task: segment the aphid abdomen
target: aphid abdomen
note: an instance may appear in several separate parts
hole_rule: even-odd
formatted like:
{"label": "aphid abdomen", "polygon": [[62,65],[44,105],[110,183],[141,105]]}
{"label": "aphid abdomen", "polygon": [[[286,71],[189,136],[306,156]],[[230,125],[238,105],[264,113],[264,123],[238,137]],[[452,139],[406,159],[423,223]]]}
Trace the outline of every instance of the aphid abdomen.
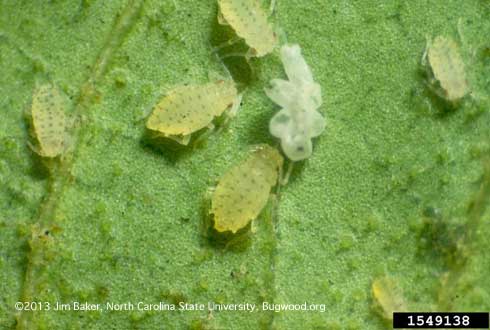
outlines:
{"label": "aphid abdomen", "polygon": [[147,122],[147,128],[157,131],[167,136],[176,135],[188,135],[205,127],[211,123],[215,116],[221,115],[235,99],[237,92],[233,82],[224,80],[200,85],[194,85],[177,87],[173,90],[156,105]]}
{"label": "aphid abdomen", "polygon": [[50,84],[44,84],[37,88],[33,96],[31,112],[34,132],[39,144],[40,154],[45,157],[55,157],[64,152],[64,141],[66,130],[66,116],[64,110],[64,100],[59,90]]}
{"label": "aphid abdomen", "polygon": [[262,146],[257,149],[243,162],[237,165],[227,172],[221,179],[213,195],[212,201],[212,205],[210,213],[214,214],[215,228],[218,232],[231,231],[234,233],[244,227],[258,216],[266,204],[270,193],[271,187],[275,185],[278,179],[278,172],[280,167],[282,167],[282,158],[278,151],[268,146]]}
{"label": "aphid abdomen", "polygon": [[247,44],[255,51],[255,56],[260,57],[270,53],[274,48],[277,41],[275,34],[267,20],[267,17],[259,2],[255,0],[219,0],[220,9],[223,16],[228,23],[235,31],[238,36],[244,39]]}

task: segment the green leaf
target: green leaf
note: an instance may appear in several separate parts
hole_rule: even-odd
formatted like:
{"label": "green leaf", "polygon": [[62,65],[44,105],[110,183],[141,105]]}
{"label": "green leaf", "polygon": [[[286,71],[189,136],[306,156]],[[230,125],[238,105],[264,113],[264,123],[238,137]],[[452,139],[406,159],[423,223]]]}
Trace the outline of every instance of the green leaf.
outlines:
{"label": "green leaf", "polygon": [[[251,70],[242,59],[233,59],[232,75],[246,87],[240,112],[227,129],[210,136],[202,147],[174,149],[146,136],[143,119],[165,89],[185,83],[204,83],[209,75],[224,72],[223,65],[212,52],[217,42],[233,36],[232,30],[218,25],[216,1],[183,0],[179,1],[17,1],[7,0],[0,2],[0,214],[0,328],[5,329],[259,329],[385,329],[386,323],[371,294],[372,280],[386,274],[394,279],[409,310],[490,311],[490,259],[488,254],[490,174],[489,54],[490,6],[486,1],[278,1],[273,21],[287,33],[288,42],[299,44],[316,80],[322,85],[324,103],[320,109],[328,121],[325,133],[315,140],[313,157],[296,165],[289,183],[262,214],[244,234],[222,244],[206,227],[205,194],[226,170],[241,160],[255,143],[279,144],[268,132],[268,120],[279,110],[263,93],[270,79],[285,78],[277,52],[250,62]],[[73,129],[74,150],[61,162],[43,160],[27,147],[29,124],[24,114],[38,80],[53,80],[71,101],[70,113],[78,119]],[[459,42],[473,94],[451,108],[428,90],[420,63],[427,36],[448,35]],[[138,302],[145,304],[205,304],[204,311],[138,311]],[[324,304],[325,311],[262,311],[263,302],[278,304]],[[256,311],[208,311],[208,304],[256,304]],[[14,308],[17,301],[41,302],[42,310],[18,312]],[[73,302],[100,304],[99,311],[75,311]],[[107,311],[107,303],[133,304],[133,310]],[[55,311],[56,302],[66,304],[71,310]]]}

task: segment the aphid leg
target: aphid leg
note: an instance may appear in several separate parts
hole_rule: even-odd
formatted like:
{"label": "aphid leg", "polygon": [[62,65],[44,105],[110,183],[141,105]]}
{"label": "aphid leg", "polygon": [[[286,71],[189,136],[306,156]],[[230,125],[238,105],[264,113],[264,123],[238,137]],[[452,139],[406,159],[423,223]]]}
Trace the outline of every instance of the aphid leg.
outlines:
{"label": "aphid leg", "polygon": [[242,40],[240,37],[236,36],[216,46],[214,46],[212,52],[215,53],[219,52],[222,49],[233,45],[241,41]]}
{"label": "aphid leg", "polygon": [[181,140],[183,145],[187,145],[189,143],[191,136],[189,133],[188,135],[182,136],[182,139]]}
{"label": "aphid leg", "polygon": [[220,25],[224,25],[225,26],[229,25],[229,24],[224,17],[221,11],[222,10],[218,10],[218,14],[217,16],[218,22]]}
{"label": "aphid leg", "polygon": [[426,45],[421,61],[422,65],[426,66],[427,64],[427,54],[431,44],[430,36],[426,35]]}
{"label": "aphid leg", "polygon": [[273,30],[277,40],[278,40],[279,45],[284,45],[288,44],[288,41],[287,34],[284,29],[279,26],[274,26]]}
{"label": "aphid leg", "polygon": [[[233,80],[233,77],[230,71],[226,65],[222,60],[222,58],[217,54],[219,53],[214,53],[216,59],[221,65],[227,79],[232,80]],[[217,73],[214,71],[209,71],[208,73],[208,77],[210,81],[218,80],[223,79],[223,76],[222,75]]]}
{"label": "aphid leg", "polygon": [[231,120],[235,117],[239,110],[241,103],[242,98],[242,94],[239,94],[235,99],[232,104],[230,109],[224,114],[225,118],[223,122],[216,131],[217,134],[221,133],[223,129],[227,128]]}
{"label": "aphid leg", "polygon": [[148,118],[153,110],[152,106],[147,108],[145,108],[140,111],[139,110],[139,114],[137,113],[135,114],[136,118],[135,119],[135,123],[139,123],[143,121]]}
{"label": "aphid leg", "polygon": [[250,59],[250,58],[254,57],[253,53],[250,52],[250,50],[244,53],[229,53],[219,57],[222,59],[230,57],[244,57],[248,63]]}
{"label": "aphid leg", "polygon": [[256,222],[257,221],[253,220],[251,222],[250,232],[253,234],[255,234],[257,231],[257,227]]}
{"label": "aphid leg", "polygon": [[225,124],[229,122],[228,121],[234,117],[235,117],[238,112],[239,111],[242,99],[242,93],[241,93],[239,94],[238,94],[233,103],[230,109],[226,114],[227,114],[227,118],[226,119]]}
{"label": "aphid leg", "polygon": [[65,132],[63,141],[63,145],[64,149],[63,153],[68,153],[75,144],[74,141],[74,137],[67,132]]}
{"label": "aphid leg", "polygon": [[26,105],[23,110],[23,114],[26,119],[32,120],[32,109],[30,105],[31,104],[27,105]]}
{"label": "aphid leg", "polygon": [[289,178],[292,172],[294,166],[294,162],[292,161],[290,161],[288,165],[288,167],[286,173],[282,174],[282,169],[280,169],[279,177],[279,181],[280,185],[285,186],[289,182]]}
{"label": "aphid leg", "polygon": [[175,141],[180,144],[184,145],[188,145],[189,141],[190,141],[191,135],[189,134],[187,135],[175,135],[165,136],[168,138],[174,141]]}
{"label": "aphid leg", "polygon": [[424,102],[429,110],[429,113],[433,113],[433,110],[431,102],[425,98],[423,102]]}
{"label": "aphid leg", "polygon": [[216,189],[216,187],[208,187],[205,193],[204,198],[207,200],[211,200],[213,194]]}
{"label": "aphid leg", "polygon": [[32,151],[41,156],[44,157],[44,154],[41,149],[32,144],[30,141],[27,141],[27,144]]}
{"label": "aphid leg", "polygon": [[276,216],[279,203],[280,193],[280,187],[278,186],[275,193],[272,193],[271,191],[270,198],[269,196],[271,203],[271,220],[274,231],[276,231],[277,227],[277,216]]}
{"label": "aphid leg", "polygon": [[212,122],[207,125],[207,129],[201,134],[197,137],[193,143],[194,146],[198,146],[210,136],[215,130],[215,126]]}

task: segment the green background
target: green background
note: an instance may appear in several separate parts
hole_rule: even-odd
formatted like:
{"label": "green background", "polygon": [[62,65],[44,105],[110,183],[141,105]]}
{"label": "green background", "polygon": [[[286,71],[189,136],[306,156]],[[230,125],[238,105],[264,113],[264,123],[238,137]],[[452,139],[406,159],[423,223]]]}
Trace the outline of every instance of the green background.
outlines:
{"label": "green background", "polygon": [[[395,280],[409,310],[489,311],[490,307],[489,209],[484,210],[490,193],[490,114],[487,100],[490,83],[490,2],[483,0],[449,1],[361,1],[279,0],[272,21],[286,32],[289,43],[299,43],[317,81],[322,85],[323,104],[320,110],[327,119],[327,129],[315,142],[313,157],[296,165],[290,183],[281,189],[276,211],[271,203],[254,224],[254,229],[225,245],[205,228],[203,205],[206,192],[229,167],[241,161],[254,143],[278,144],[267,132],[268,121],[278,109],[262,91],[271,78],[285,77],[277,53],[251,61],[253,79],[246,79],[247,65],[239,65],[234,75],[246,83],[241,110],[226,130],[210,136],[202,147],[177,150],[146,137],[143,118],[164,90],[185,83],[202,83],[224,68],[212,53],[213,45],[233,35],[216,22],[217,4],[212,0],[140,1],[0,1],[0,329],[20,328],[33,329],[381,329],[388,328],[371,296],[371,282],[386,273]],[[22,113],[29,105],[36,82],[48,79],[58,85],[71,101],[70,113],[78,120],[73,129],[73,150],[64,163],[45,162],[28,148],[28,122]],[[325,303],[327,312],[182,312],[55,312],[17,313],[13,304],[19,300],[102,303],[109,302],[224,303]],[[429,93],[420,63],[428,35],[453,37],[460,45],[472,94],[454,108]],[[29,239],[38,229],[51,231],[46,239]]]}

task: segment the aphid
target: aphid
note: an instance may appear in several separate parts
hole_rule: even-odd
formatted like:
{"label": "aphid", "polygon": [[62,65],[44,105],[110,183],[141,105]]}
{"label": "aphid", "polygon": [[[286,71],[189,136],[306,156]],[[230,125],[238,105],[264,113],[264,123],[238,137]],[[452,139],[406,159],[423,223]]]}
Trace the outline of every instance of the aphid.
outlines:
{"label": "aphid", "polygon": [[383,276],[378,278],[373,281],[372,286],[372,293],[377,303],[381,309],[383,317],[389,320],[393,320],[393,312],[403,312],[407,311],[407,308],[403,296],[400,291],[393,279],[387,276]]}
{"label": "aphid", "polygon": [[[466,78],[464,63],[460,54],[458,45],[452,39],[439,36],[437,36],[432,43],[428,37],[426,49],[423,56],[422,61],[427,67],[431,79],[431,83],[438,81],[442,90],[434,89],[437,94],[451,102],[457,101],[466,95],[469,91],[469,87]],[[427,66],[427,59],[428,57],[428,65]]]}
{"label": "aphid", "polygon": [[191,134],[205,127],[213,128],[212,122],[214,118],[219,116],[227,109],[231,107],[230,116],[234,115],[237,111],[240,104],[240,96],[237,95],[237,90],[234,84],[231,80],[219,80],[217,81],[208,83],[201,85],[192,85],[177,87],[157,103],[147,121],[146,126],[148,129],[156,131],[161,135],[174,140],[181,144],[186,145],[189,143]]}
{"label": "aphid", "polygon": [[213,193],[212,197],[210,214],[214,214],[214,227],[219,232],[229,231],[235,233],[257,217],[267,203],[271,189],[278,182],[282,167],[283,159],[279,152],[275,149],[267,145],[258,145],[246,160],[230,169],[227,173],[223,175]]}
{"label": "aphid", "polygon": [[32,100],[31,112],[34,135],[37,139],[39,147],[37,148],[31,145],[31,148],[43,157],[55,157],[61,154],[65,151],[67,144],[67,136],[66,132],[67,126],[67,120],[65,112],[65,103],[63,97],[58,89],[54,86],[50,84],[42,84],[34,92]]}
{"label": "aphid", "polygon": [[320,85],[314,82],[310,69],[301,54],[301,48],[297,45],[284,45],[281,49],[281,58],[287,75],[290,80],[274,79],[271,82],[272,88],[264,90],[268,97],[283,108],[283,109],[273,116],[269,124],[269,130],[271,134],[281,140],[281,146],[287,157],[293,161],[298,161],[310,157],[312,152],[312,144],[311,139],[320,135],[325,128],[325,120],[321,114],[316,110],[321,106],[322,102]]}
{"label": "aphid", "polygon": [[248,56],[262,57],[272,52],[277,43],[277,39],[276,35],[268,21],[267,17],[258,0],[218,0],[220,11],[218,15],[218,20],[220,24],[231,26],[239,37],[245,40],[250,49]]}

